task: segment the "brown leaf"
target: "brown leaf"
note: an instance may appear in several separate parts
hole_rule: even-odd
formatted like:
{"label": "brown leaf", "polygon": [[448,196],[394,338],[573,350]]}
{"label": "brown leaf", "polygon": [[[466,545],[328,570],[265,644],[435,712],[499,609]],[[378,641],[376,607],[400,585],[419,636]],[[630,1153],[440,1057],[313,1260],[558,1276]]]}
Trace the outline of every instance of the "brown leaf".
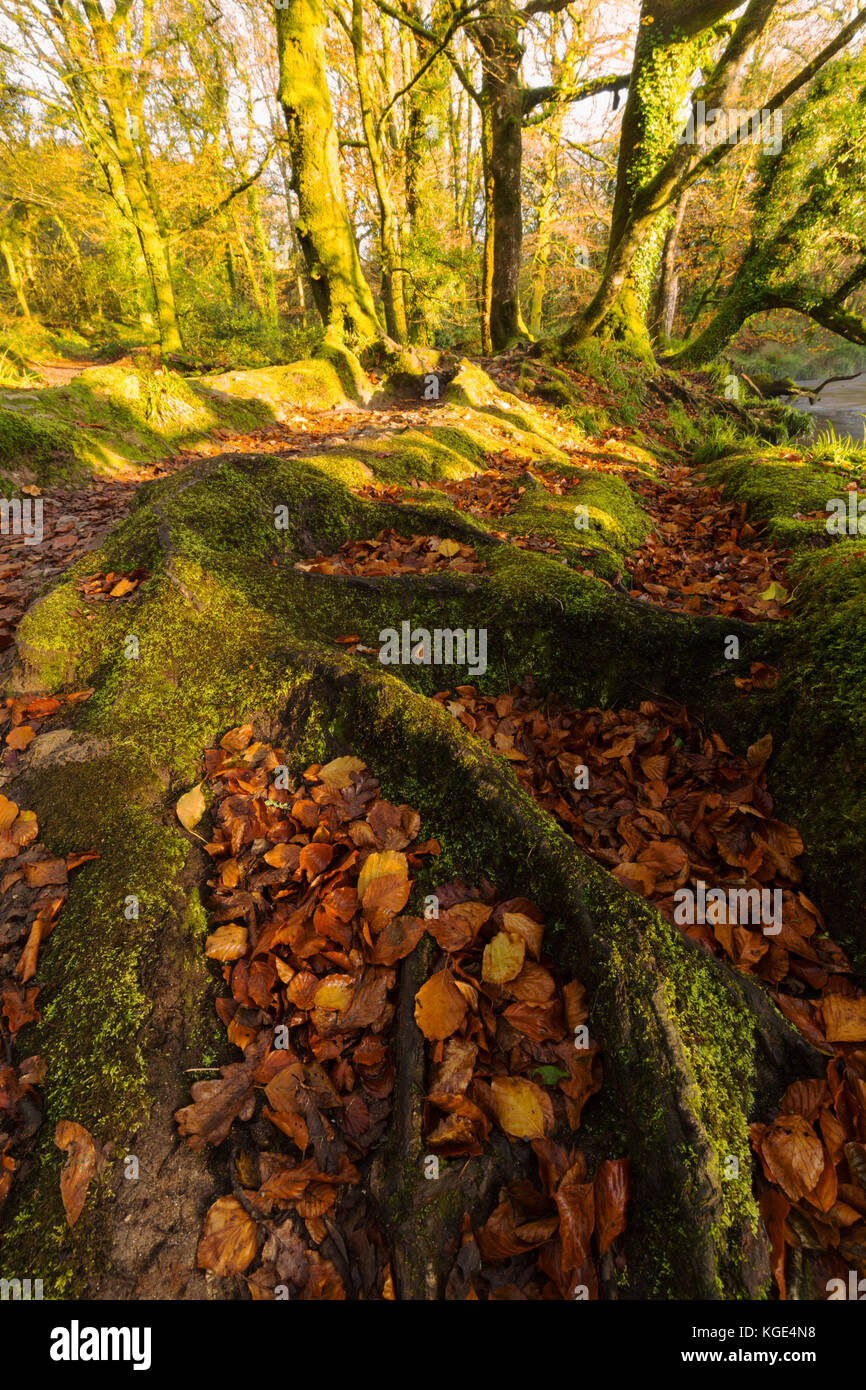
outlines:
{"label": "brown leaf", "polygon": [[799,1115],[779,1115],[765,1131],[760,1141],[759,1151],[770,1179],[779,1185],[792,1202],[798,1201],[815,1188],[823,1172],[825,1159],[823,1147],[811,1124]]}
{"label": "brown leaf", "polygon": [[590,1238],[595,1224],[595,1210],[594,1187],[593,1182],[584,1182],[585,1164],[579,1163],[568,1170],[562,1179],[555,1195],[555,1200],[559,1216],[559,1227],[562,1246],[562,1269],[567,1274],[572,1273],[588,1259],[590,1254]]}
{"label": "brown leaf", "polygon": [[821,1004],[827,1039],[832,1042],[859,1042],[866,1041],[866,995],[851,997],[835,993],[825,993]]}
{"label": "brown leaf", "polygon": [[258,1236],[256,1224],[238,1200],[232,1194],[217,1198],[206,1214],[203,1233],[197,1247],[197,1263],[199,1267],[221,1276],[243,1273],[255,1257],[257,1248]]}
{"label": "brown leaf", "polygon": [[205,955],[210,958],[225,962],[231,962],[244,956],[247,950],[248,938],[248,932],[245,926],[234,923],[227,923],[219,928],[207,938],[205,945]]}
{"label": "brown leaf", "polygon": [[455,983],[450,971],[442,970],[429,978],[415,995],[415,1021],[427,1039],[433,1041],[450,1037],[460,1027],[467,1012],[467,1001]]}
{"label": "brown leaf", "polygon": [[603,1160],[599,1165],[594,1180],[596,1219],[600,1255],[604,1254],[617,1236],[626,1229],[626,1210],[629,1194],[629,1173],[630,1165],[628,1159]]}
{"label": "brown leaf", "polygon": [[389,966],[408,955],[416,946],[424,933],[426,924],[423,919],[407,916],[399,916],[391,919],[376,937],[371,958],[371,963]]}
{"label": "brown leaf", "polygon": [[89,1184],[96,1170],[97,1154],[93,1138],[85,1128],[73,1121],[61,1120],[56,1126],[54,1141],[57,1147],[67,1152],[67,1159],[61,1173],[60,1183],[61,1195],[68,1225],[74,1227],[83,1209]]}
{"label": "brown leaf", "polygon": [[784,1195],[775,1188],[769,1187],[761,1193],[758,1200],[759,1209],[765,1224],[770,1242],[770,1268],[782,1301],[786,1300],[785,1265],[785,1222],[790,1211],[790,1203]]}

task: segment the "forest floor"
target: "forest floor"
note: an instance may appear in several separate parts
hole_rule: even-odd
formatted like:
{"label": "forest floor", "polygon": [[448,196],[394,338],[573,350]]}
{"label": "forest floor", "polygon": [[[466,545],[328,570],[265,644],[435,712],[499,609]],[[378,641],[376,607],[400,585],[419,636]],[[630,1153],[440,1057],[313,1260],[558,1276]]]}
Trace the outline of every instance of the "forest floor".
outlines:
{"label": "forest floor", "polygon": [[[356,971],[363,956],[380,981],[416,948],[426,925],[446,965],[428,978],[413,969],[414,1014],[427,1045],[425,1146],[443,1160],[480,1154],[494,1121],[509,1140],[530,1139],[541,1181],[518,1164],[495,1197],[490,1174],[478,1191],[484,1219],[464,1218],[445,1297],[515,1298],[616,1297],[627,1268],[620,1241],[629,1221],[629,1162],[606,1151],[589,1179],[586,1159],[565,1137],[602,1083],[592,1044],[576,1072],[572,1041],[587,1020],[584,988],[541,952],[542,914],[533,900],[456,880],[438,887],[439,923],[399,914],[409,895],[407,872],[441,851],[435,839],[416,846],[416,808],[385,801],[362,759],[345,756],[310,765],[292,796],[273,789],[281,751],[249,725],[231,728],[205,756],[205,777],[179,818],[188,830],[199,822],[207,784],[213,815],[209,958],[220,963],[232,993],[218,1015],[246,1060],[223,1069],[223,1081],[198,1081],[177,1122],[195,1150],[221,1142],[236,1116],[248,1119],[254,1083],[267,1094],[269,1119],[305,1155],[300,1163],[272,1153],[259,1128],[233,1156],[231,1192],[210,1205],[197,1258],[208,1279],[242,1274],[253,1298],[287,1286],[302,1298],[395,1297],[418,1277],[385,1248],[361,1196],[357,1164],[369,1160],[369,1189],[376,1194],[376,1151],[388,1128],[394,1073],[380,1043],[393,1011],[382,990],[362,1001]],[[799,829],[777,818],[765,776],[774,741],[767,733],[736,754],[703,715],[651,688],[640,705],[579,706],[514,671],[516,684],[480,693],[476,683],[432,692],[460,727],[509,762],[519,784],[589,856],[714,958],[755,981],[821,1056],[827,1069],[795,1079],[749,1136],[760,1167],[753,1192],[768,1232],[767,1255],[778,1295],[810,1259],[812,1286],[866,1260],[866,998],[816,904],[801,890],[803,841]],[[649,518],[649,531],[594,579],[618,598],[664,613],[773,627],[790,618],[792,553],[743,502],[725,495],[672,437],[663,405],[642,408],[638,436],[656,455],[632,448],[633,431],[613,424],[578,445],[559,439],[559,463],[503,447],[462,477],[408,477],[400,484],[369,475],[353,492],[393,516],[391,524],[294,561],[300,574],[371,584],[420,574],[461,583],[488,571],[470,530],[452,540],[419,529],[419,509],[441,494],[469,522],[483,522],[487,536],[571,566],[581,563],[556,527],[508,525],[530,497],[538,517],[601,475],[620,480]],[[291,423],[217,432],[162,459],[77,486],[47,488],[43,544],[6,536],[0,570],[0,648],[10,647],[32,598],[97,547],[129,515],[139,488],[196,470],[234,469],[239,456],[298,461],[416,434],[455,417],[455,404],[412,400],[379,409],[295,410]],[[35,1137],[36,1058],[11,1066],[14,1036],[36,1016],[34,977],[41,929],[23,941],[20,923],[6,957],[3,1012],[12,1131],[6,1192]],[[69,694],[29,689],[10,695],[0,716],[0,785],[12,786]],[[269,895],[288,873],[316,896],[318,947],[256,930],[236,886]],[[0,893],[26,883],[28,912],[58,913],[80,856],[55,859],[28,835],[14,842]],[[779,931],[754,931],[722,906],[691,922],[676,914],[678,889],[697,884],[779,892]],[[55,1142],[69,1153],[62,1203],[77,1221],[92,1178],[110,1158],[87,1130],[65,1117]],[[80,603],[133,596],[147,571],[77,569]],[[260,1040],[280,1019],[316,1019],[321,1037],[306,1053],[269,1054]],[[742,700],[777,687],[779,669],[759,658],[734,682]],[[330,642],[363,664],[376,654],[361,634],[334,629]],[[344,1031],[360,1030],[346,1056],[331,1047],[336,1015]],[[507,360],[496,368],[501,389],[517,390],[520,369]],[[278,980],[286,988],[288,1014],[270,1006]],[[284,811],[304,832],[289,844]],[[597,550],[588,536],[586,577]],[[139,1297],[149,1285],[128,1275]]]}

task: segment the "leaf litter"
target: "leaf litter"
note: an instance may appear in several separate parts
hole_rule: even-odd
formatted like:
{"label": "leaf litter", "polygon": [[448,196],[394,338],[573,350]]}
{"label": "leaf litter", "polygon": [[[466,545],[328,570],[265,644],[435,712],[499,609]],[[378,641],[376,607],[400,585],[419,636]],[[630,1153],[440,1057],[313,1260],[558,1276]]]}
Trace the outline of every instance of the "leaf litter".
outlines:
{"label": "leaf litter", "polygon": [[399,969],[425,939],[431,954],[426,978],[414,994],[414,1017],[425,1041],[427,1080],[422,1132],[428,1152],[444,1161],[482,1154],[494,1129],[512,1144],[530,1146],[539,1179],[507,1182],[486,1220],[465,1212],[446,1299],[559,1299],[598,1295],[598,1262],[626,1227],[628,1162],[609,1158],[592,1177],[574,1140],[583,1107],[603,1082],[597,1045],[575,1048],[575,1032],[587,1019],[585,992],[577,980],[565,981],[543,949],[544,924],[535,905],[522,897],[503,901],[492,885],[441,884],[436,890],[439,916],[418,917],[409,910],[415,872],[440,850],[435,840],[416,843],[421,819],[409,806],[388,803],[363,761],[351,755],[307,768],[294,790],[277,785],[284,751],[254,740],[248,724],[232,731],[204,756],[212,822],[206,953],[220,968],[224,991],[216,1001],[217,1014],[244,1059],[221,1067],[219,1077],[193,1083],[191,1103],[177,1111],[178,1130],[194,1149],[224,1143],[237,1124],[230,1192],[218,1197],[207,1214],[196,1258],[213,1276],[242,1276],[253,1299],[395,1298],[390,1252],[366,1198],[372,1160],[390,1130],[394,1081],[393,1036]]}
{"label": "leaf litter", "polygon": [[[434,697],[467,729],[507,759],[522,786],[570,832],[579,846],[612,873],[624,887],[652,901],[666,919],[734,969],[757,978],[786,1018],[828,1057],[825,1080],[796,1081],[788,1088],[772,1125],[752,1124],[749,1135],[760,1166],[755,1187],[771,1240],[773,1274],[780,1297],[786,1297],[784,1247],[808,1253],[819,1288],[855,1267],[866,1276],[866,994],[855,985],[845,952],[828,936],[819,910],[801,890],[803,841],[795,828],[778,819],[764,781],[773,739],[765,735],[741,757],[730,752],[719,734],[704,729],[683,707],[661,699],[642,701],[638,709],[572,709],[537,694],[530,679],[503,696],[480,696],[472,685]],[[720,902],[707,907],[706,922],[678,922],[675,894],[686,886],[697,895],[699,883],[715,888],[782,892],[781,931],[767,936],[759,923],[742,923]],[[754,662],[751,679],[760,689],[775,682],[774,668]]]}

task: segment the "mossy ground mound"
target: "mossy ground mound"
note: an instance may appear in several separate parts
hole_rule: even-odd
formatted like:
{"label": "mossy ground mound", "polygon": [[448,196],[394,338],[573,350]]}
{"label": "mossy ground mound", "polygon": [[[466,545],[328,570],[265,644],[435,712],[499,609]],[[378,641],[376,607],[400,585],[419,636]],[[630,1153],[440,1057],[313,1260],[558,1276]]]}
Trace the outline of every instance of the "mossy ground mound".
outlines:
{"label": "mossy ground mound", "polygon": [[238,433],[281,421],[300,410],[351,408],[358,400],[350,369],[343,361],[317,360],[206,377],[185,377],[154,362],[146,352],[108,365],[87,368],[65,385],[32,390],[0,390],[0,474],[8,482],[50,484],[81,480],[89,473],[109,473],[132,465],[150,462],[208,436],[216,428]]}
{"label": "mossy ground mound", "polygon": [[839,536],[828,534],[825,518],[802,520],[796,514],[826,510],[832,498],[847,499],[852,485],[863,479],[863,461],[858,450],[825,465],[819,447],[792,458],[790,449],[723,458],[704,467],[710,480],[724,485],[724,496],[747,502],[752,516],[766,524],[768,536],[792,549],[790,570],[792,619],[785,625],[779,682],[770,702],[776,713],[767,719],[778,740],[771,785],[783,814],[803,827],[809,882],[834,930],[862,971],[866,970],[866,924],[863,913],[866,879],[863,846],[866,841],[866,736],[863,718],[866,701],[866,543],[859,535]]}
{"label": "mossy ground mound", "polygon": [[[502,888],[533,894],[547,916],[553,947],[590,987],[592,1025],[605,1050],[606,1092],[587,1113],[587,1142],[631,1154],[637,1175],[627,1277],[631,1293],[652,1297],[756,1295],[767,1284],[767,1263],[747,1180],[722,1182],[720,1162],[733,1153],[748,1175],[746,1126],[758,1094],[770,1103],[790,1080],[822,1065],[758,995],[672,932],[653,909],[615,884],[521,791],[506,761],[487,752],[425,695],[471,679],[480,690],[502,693],[525,674],[577,705],[635,703],[653,692],[696,703],[741,741],[775,704],[744,708],[722,655],[725,633],[740,633],[743,663],[770,654],[779,637],[723,620],[682,617],[627,599],[568,559],[516,549],[491,532],[535,526],[535,495],[503,526],[460,514],[443,494],[415,491],[399,507],[356,495],[366,484],[467,477],[498,447],[563,467],[558,444],[535,409],[484,380],[470,364],[459,369],[428,428],[294,458],[234,454],[210,459],[141,490],[131,518],[31,609],[21,625],[14,688],[41,691],[92,685],[74,733],[99,755],[44,771],[30,754],[11,791],[37,810],[44,839],[52,850],[98,848],[103,857],[82,871],[40,966],[54,994],[34,1043],[50,1056],[47,1117],[35,1172],[21,1186],[7,1241],[16,1270],[47,1279],[47,1292],[142,1296],[169,1277],[161,1250],[170,1250],[176,1296],[200,1295],[193,1255],[199,1214],[214,1183],[200,1159],[175,1149],[170,1113],[186,1099],[182,1072],[216,1063],[213,1018],[196,959],[205,925],[197,890],[203,862],[173,816],[176,799],[198,777],[202,750],[243,719],[281,737],[300,764],[352,751],[366,760],[390,798],[413,805],[444,850],[436,873],[491,877]],[[486,575],[339,579],[294,571],[293,562],[395,524],[470,541],[489,570]],[[125,1181],[118,1166],[71,1233],[64,1225],[56,1182],[62,1158],[49,1139],[59,1118],[76,1118],[103,1141],[168,1164],[171,1218],[149,1188]],[[335,639],[354,633],[370,646],[406,619],[415,627],[488,630],[488,659],[484,671],[413,664],[387,674],[374,657],[342,655]],[[563,532],[576,497],[587,499],[598,542],[611,563],[644,536],[647,520],[619,479],[599,472],[564,499]],[[74,586],[77,574],[140,566],[151,574],[131,597],[87,608]],[[137,1230],[147,1278],[134,1272],[129,1230]],[[138,919],[124,915],[130,897],[138,902]]]}

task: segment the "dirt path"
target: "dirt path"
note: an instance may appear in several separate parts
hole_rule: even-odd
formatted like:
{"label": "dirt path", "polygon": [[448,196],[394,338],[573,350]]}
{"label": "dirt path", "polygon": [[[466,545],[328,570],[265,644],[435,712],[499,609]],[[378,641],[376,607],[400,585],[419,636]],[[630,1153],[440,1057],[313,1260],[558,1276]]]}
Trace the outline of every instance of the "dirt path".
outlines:
{"label": "dirt path", "polygon": [[106,359],[101,357],[91,358],[69,358],[51,362],[25,359],[30,370],[42,378],[43,382],[49,387],[64,386],[88,368],[105,365]]}
{"label": "dirt path", "polygon": [[[43,537],[37,545],[24,534],[3,534],[0,555],[0,652],[12,646],[17,626],[31,600],[44,585],[55,580],[87,552],[98,547],[102,538],[125,519],[142,484],[182,470],[198,459],[237,452],[257,452],[290,455],[315,452],[414,427],[423,422],[424,410],[395,406],[389,410],[298,412],[299,424],[289,425],[274,424],[246,434],[215,431],[212,437],[153,464],[130,467],[110,476],[97,475],[87,487],[26,488],[32,506],[41,510],[31,512],[30,534],[39,520]],[[66,363],[58,365],[73,375],[91,363],[77,365]]]}

